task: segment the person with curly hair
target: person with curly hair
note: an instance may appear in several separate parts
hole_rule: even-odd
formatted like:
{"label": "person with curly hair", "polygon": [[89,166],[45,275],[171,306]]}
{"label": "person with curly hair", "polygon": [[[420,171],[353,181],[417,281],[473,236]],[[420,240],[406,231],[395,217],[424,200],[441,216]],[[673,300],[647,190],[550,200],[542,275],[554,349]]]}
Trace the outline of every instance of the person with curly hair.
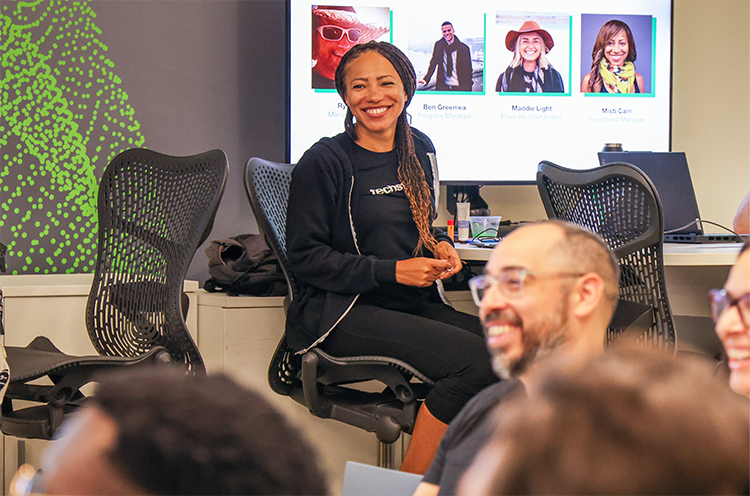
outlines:
{"label": "person with curly hair", "polygon": [[63,424],[61,438],[53,442],[42,457],[40,474],[35,477],[31,487],[32,493],[75,495],[147,494],[152,495],[324,495],[328,493],[324,475],[318,467],[304,436],[289,424],[283,416],[259,394],[243,387],[225,375],[188,375],[179,366],[162,365],[113,374],[102,379],[93,396]]}
{"label": "person with curly hair", "polygon": [[629,26],[625,23],[617,19],[609,21],[603,25],[598,34],[592,52],[592,64],[590,73],[585,75],[581,84],[581,92],[588,93],[599,93],[604,92],[625,94],[643,92],[645,87],[642,75],[636,71],[634,63],[637,55],[635,41]]}

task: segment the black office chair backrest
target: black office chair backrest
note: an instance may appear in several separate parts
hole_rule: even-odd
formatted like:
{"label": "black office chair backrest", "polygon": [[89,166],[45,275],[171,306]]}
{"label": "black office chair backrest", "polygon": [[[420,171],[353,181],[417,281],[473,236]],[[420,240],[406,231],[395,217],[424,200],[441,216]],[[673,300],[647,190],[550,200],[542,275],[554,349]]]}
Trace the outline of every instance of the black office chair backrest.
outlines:
{"label": "black office chair backrest", "polygon": [[[260,232],[279,260],[289,288],[288,296],[285,302],[285,306],[299,294],[300,288],[288,260],[286,245],[286,221],[289,192],[294,164],[278,163],[255,157],[246,162],[244,186]],[[268,376],[269,387],[279,395],[294,396],[296,391],[301,391],[302,386],[298,376],[301,368],[301,359],[288,344],[283,333],[269,367]]]}
{"label": "black office chair backrest", "polygon": [[[663,217],[661,204],[656,189],[648,177],[633,165],[622,163],[609,164],[595,169],[579,170],[568,169],[543,160],[539,165],[537,175],[537,185],[547,214],[550,219],[561,219],[587,228],[601,236],[615,253],[621,269],[620,288],[620,300],[648,305],[653,308],[653,322],[643,339],[653,345],[671,349],[675,348],[675,332],[665,285],[663,265]],[[613,340],[623,330],[609,329],[608,341]]]}
{"label": "black office chair backrest", "polygon": [[246,192],[257,221],[260,233],[264,235],[265,240],[277,256],[290,288],[289,295],[292,300],[300,293],[299,284],[290,268],[287,254],[286,239],[286,222],[289,191],[294,165],[274,162],[258,158],[252,158],[248,161],[245,171],[245,182]]}
{"label": "black office chair backrest", "polygon": [[106,169],[100,183],[98,199],[99,236],[96,268],[87,308],[87,325],[90,338],[99,355],[129,357],[141,355],[155,346],[165,347],[175,362],[187,365],[191,371],[205,371],[203,361],[184,321],[182,299],[184,278],[195,252],[210,232],[228,173],[227,157],[222,150],[214,150],[189,157],[174,157],[143,149],[130,149],[116,156]]}

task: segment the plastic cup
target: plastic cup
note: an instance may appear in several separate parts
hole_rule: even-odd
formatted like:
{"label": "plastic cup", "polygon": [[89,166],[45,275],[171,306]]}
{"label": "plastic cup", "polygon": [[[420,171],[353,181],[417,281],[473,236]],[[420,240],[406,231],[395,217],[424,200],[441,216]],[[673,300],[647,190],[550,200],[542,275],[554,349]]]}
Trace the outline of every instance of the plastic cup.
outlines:
{"label": "plastic cup", "polygon": [[494,238],[498,237],[498,230],[500,221],[502,217],[500,216],[470,216],[469,220],[471,232],[471,236],[478,239],[485,238]]}

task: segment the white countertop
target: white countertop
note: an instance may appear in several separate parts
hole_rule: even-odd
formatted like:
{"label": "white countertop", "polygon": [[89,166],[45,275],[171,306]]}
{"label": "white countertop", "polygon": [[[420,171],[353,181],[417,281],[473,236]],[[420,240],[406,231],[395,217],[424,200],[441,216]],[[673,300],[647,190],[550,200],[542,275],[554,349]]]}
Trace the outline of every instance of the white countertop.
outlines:
{"label": "white countertop", "polygon": [[[77,273],[75,274],[46,274],[0,275],[0,286],[5,297],[48,296],[53,296],[67,295],[74,296],[89,295],[93,279],[93,273]],[[199,281],[189,280],[184,280],[184,292],[196,292],[199,288]]]}
{"label": "white countertop", "polygon": [[[716,243],[700,244],[664,243],[664,266],[729,266],[734,264],[741,248],[742,243]],[[492,249],[479,247],[456,242],[456,248],[462,260],[485,261],[489,260]]]}

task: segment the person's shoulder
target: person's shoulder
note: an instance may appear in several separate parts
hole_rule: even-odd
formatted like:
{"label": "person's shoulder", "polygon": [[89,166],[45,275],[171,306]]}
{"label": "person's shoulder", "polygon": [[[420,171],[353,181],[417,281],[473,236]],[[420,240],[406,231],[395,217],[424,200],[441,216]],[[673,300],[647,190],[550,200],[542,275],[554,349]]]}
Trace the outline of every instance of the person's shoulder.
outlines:
{"label": "person's shoulder", "polygon": [[513,380],[502,380],[488,386],[478,393],[467,402],[450,424],[448,429],[452,436],[458,436],[473,429],[477,425],[485,421],[487,414],[504,401],[504,399],[519,387],[521,381]]}
{"label": "person's shoulder", "polygon": [[434,145],[429,137],[424,133],[416,128],[412,127],[411,129],[413,138],[414,140],[415,148],[419,151],[430,153],[434,153],[435,149]]}
{"label": "person's shoulder", "polygon": [[345,148],[347,142],[351,140],[346,133],[341,133],[332,137],[323,137],[311,146],[305,153],[305,155],[312,153],[313,154],[321,154],[332,151],[338,151],[339,148]]}
{"label": "person's shoulder", "polygon": [[467,410],[476,409],[483,411],[492,408],[502,401],[507,396],[517,389],[523,387],[522,383],[517,380],[502,380],[485,388],[474,396],[466,405]]}
{"label": "person's shoulder", "polygon": [[495,91],[499,92],[503,92],[503,83],[507,84],[510,79],[513,69],[509,64],[505,70],[500,73],[497,80],[496,85]]}
{"label": "person's shoulder", "polygon": [[324,137],[310,147],[302,156],[294,169],[297,170],[312,168],[329,168],[335,166],[339,166],[345,162],[346,156],[342,143],[346,143],[341,138],[342,134],[344,139],[349,140],[345,133],[331,137]]}
{"label": "person's shoulder", "polygon": [[591,73],[587,73],[583,78],[581,84],[581,91],[584,92],[588,92],[588,87],[589,81],[591,77]]}
{"label": "person's shoulder", "polygon": [[548,70],[551,76],[561,81],[562,81],[562,77],[560,73],[554,68],[552,64],[550,64],[548,68]]}
{"label": "person's shoulder", "polygon": [[524,392],[525,388],[522,382],[516,379],[506,379],[493,384],[484,389],[480,394],[484,393],[485,397],[496,401],[500,401],[515,391]]}

